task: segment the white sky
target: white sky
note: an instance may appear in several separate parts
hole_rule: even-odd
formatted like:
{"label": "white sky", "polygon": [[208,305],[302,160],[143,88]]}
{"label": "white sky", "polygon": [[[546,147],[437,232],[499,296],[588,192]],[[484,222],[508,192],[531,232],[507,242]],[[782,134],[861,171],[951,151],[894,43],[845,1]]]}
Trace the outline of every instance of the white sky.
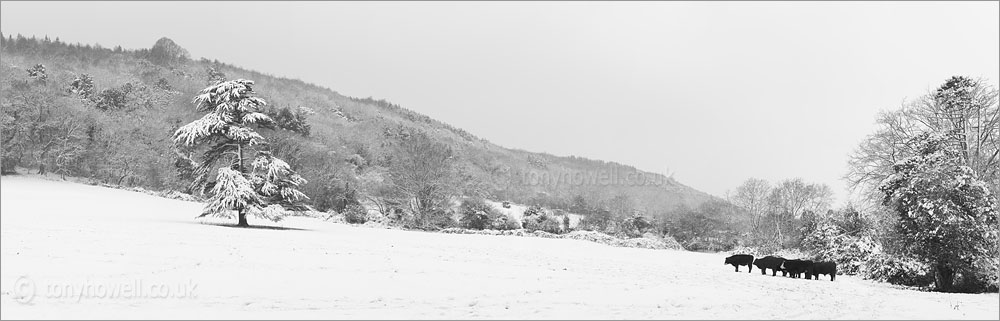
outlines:
{"label": "white sky", "polygon": [[988,78],[995,85],[1000,77],[1000,7],[997,2],[631,2],[532,3],[528,2],[357,3],[341,2],[1,2],[0,29],[3,33],[57,37],[66,42],[98,43],[106,47],[147,48],[164,35],[199,57],[211,58],[267,73],[312,82],[350,96],[383,98],[466,130],[506,147],[615,161],[660,173],[674,172],[677,180],[720,197],[750,176],[774,180],[793,177],[829,184],[843,199],[847,155],[873,127],[875,113],[932,90],[954,74]]}

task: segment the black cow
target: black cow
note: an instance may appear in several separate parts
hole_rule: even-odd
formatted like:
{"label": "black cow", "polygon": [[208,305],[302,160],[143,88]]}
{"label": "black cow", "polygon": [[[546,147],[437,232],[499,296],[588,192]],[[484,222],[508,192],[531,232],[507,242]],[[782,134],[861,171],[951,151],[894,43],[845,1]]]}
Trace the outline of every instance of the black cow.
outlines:
{"label": "black cow", "polygon": [[736,269],[736,272],[739,272],[739,266],[744,265],[748,266],[749,271],[747,272],[752,272],[752,264],[755,258],[751,255],[741,254],[737,254],[726,258],[724,265],[729,264],[733,265]]}
{"label": "black cow", "polygon": [[780,257],[772,256],[767,256],[763,258],[759,258],[754,261],[753,265],[757,266],[761,271],[762,275],[766,275],[766,269],[772,269],[772,276],[775,276],[778,271],[782,271],[782,263],[784,263],[785,259]]}
{"label": "black cow", "polygon": [[816,262],[812,264],[809,272],[818,280],[818,274],[825,274],[830,276],[833,282],[837,273],[837,268],[835,262]]}
{"label": "black cow", "polygon": [[802,277],[803,272],[805,274],[805,278],[809,279],[811,275],[812,266],[813,262],[809,260],[785,260],[782,265],[783,273],[787,271],[787,275],[793,278],[797,278]]}

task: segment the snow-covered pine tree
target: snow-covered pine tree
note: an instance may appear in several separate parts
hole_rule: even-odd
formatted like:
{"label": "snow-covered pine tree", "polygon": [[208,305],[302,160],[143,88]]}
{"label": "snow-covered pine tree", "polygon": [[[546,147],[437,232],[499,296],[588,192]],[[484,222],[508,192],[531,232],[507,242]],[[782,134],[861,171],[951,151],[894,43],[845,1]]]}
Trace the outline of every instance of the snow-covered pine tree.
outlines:
{"label": "snow-covered pine tree", "polygon": [[[176,144],[191,148],[206,147],[194,171],[195,177],[191,188],[204,194],[208,189],[211,196],[201,216],[212,215],[230,218],[233,211],[237,212],[239,226],[248,226],[247,214],[274,220],[281,220],[284,210],[301,210],[308,209],[300,202],[308,198],[295,188],[307,181],[294,172],[287,163],[273,156],[267,151],[254,149],[264,142],[264,138],[255,131],[253,127],[270,126],[274,121],[259,110],[267,103],[256,96],[253,90],[254,81],[239,79],[216,83],[203,90],[195,97],[194,102],[198,111],[207,112],[203,117],[179,128],[173,136]],[[214,182],[210,181],[212,171],[218,167]]]}
{"label": "snow-covered pine tree", "polygon": [[307,182],[306,180],[293,171],[287,163],[280,159],[275,157],[269,151],[260,151],[253,163],[252,182],[257,193],[263,198],[266,203],[280,206],[281,208],[300,211],[309,209],[300,201],[309,198],[304,194],[297,190],[298,186]]}

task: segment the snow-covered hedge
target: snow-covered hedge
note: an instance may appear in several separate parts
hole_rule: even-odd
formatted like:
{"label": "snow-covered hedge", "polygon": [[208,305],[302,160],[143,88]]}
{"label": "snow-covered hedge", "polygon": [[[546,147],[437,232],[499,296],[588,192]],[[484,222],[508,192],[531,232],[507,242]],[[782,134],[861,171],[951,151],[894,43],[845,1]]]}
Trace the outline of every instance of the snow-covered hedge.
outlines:
{"label": "snow-covered hedge", "polygon": [[754,247],[741,246],[725,252],[729,255],[742,254],[747,254],[755,256],[753,257],[776,256],[788,259],[807,259],[812,260],[815,256],[797,249],[785,249],[773,250],[762,249]]}
{"label": "snow-covered hedge", "polygon": [[584,240],[619,247],[641,248],[652,249],[663,249],[684,250],[677,241],[670,237],[657,237],[648,233],[644,237],[627,239],[617,238],[603,233],[591,231],[575,231],[565,234],[555,234],[542,231],[528,231],[523,229],[502,231],[494,230],[473,230],[458,228],[448,228],[440,231],[441,233],[456,234],[501,235],[538,237],[547,238]]}
{"label": "snow-covered hedge", "polygon": [[178,191],[172,190],[157,191],[149,190],[139,187],[122,186],[103,183],[98,183],[96,186],[142,193],[149,195],[171,199],[193,202],[201,202],[203,200],[193,195],[184,193]]}
{"label": "snow-covered hedge", "polygon": [[867,261],[862,263],[860,270],[861,274],[864,278],[879,281],[908,286],[927,286],[934,282],[933,276],[926,273],[930,270],[929,266],[916,260],[908,258],[888,255],[881,253],[871,255]]}

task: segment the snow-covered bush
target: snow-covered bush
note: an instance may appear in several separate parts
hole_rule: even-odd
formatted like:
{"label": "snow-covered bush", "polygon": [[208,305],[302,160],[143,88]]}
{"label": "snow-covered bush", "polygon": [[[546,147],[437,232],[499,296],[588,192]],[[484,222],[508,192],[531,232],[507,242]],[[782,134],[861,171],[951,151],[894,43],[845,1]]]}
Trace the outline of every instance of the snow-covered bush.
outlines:
{"label": "snow-covered bush", "polygon": [[537,237],[544,238],[583,240],[618,247],[644,248],[649,249],[662,249],[683,250],[680,244],[670,236],[660,237],[648,233],[645,237],[625,239],[619,238],[598,232],[590,231],[575,231],[565,234],[556,234],[538,230],[536,231],[529,231],[524,229],[510,230],[476,230],[460,228],[446,228],[438,231],[442,233],[455,234],[501,235],[506,236]]}
{"label": "snow-covered bush", "polygon": [[864,278],[879,281],[908,286],[928,286],[934,282],[933,276],[928,274],[930,270],[930,266],[922,263],[914,259],[879,253],[873,255],[865,262],[860,267],[861,274]]}
{"label": "snow-covered bush", "polygon": [[525,230],[532,231],[542,231],[550,233],[558,234],[562,233],[561,224],[555,217],[544,215],[535,215],[537,216],[525,217],[523,224]]}
{"label": "snow-covered bush", "polygon": [[877,242],[867,237],[853,237],[845,235],[839,235],[834,239],[833,244],[829,247],[813,252],[817,260],[832,261],[838,263],[838,273],[852,275],[859,273],[863,264],[871,258],[871,256],[881,251],[880,247]]}
{"label": "snow-covered bush", "polygon": [[859,273],[862,264],[870,258],[873,254],[881,251],[880,245],[869,237],[862,235],[848,235],[841,227],[831,220],[825,220],[818,223],[812,231],[803,238],[803,244],[806,250],[810,252],[812,257],[818,260],[836,262],[838,266],[838,273],[852,275]]}
{"label": "snow-covered bush", "polygon": [[200,199],[190,194],[183,193],[175,190],[164,190],[154,195],[161,197],[171,199],[186,201],[191,202],[195,202],[200,201]]}
{"label": "snow-covered bush", "polygon": [[499,216],[498,212],[483,200],[476,198],[463,200],[459,210],[461,217],[458,224],[463,228],[479,230],[490,228],[495,217]]}
{"label": "snow-covered bush", "polygon": [[646,232],[650,230],[653,226],[646,217],[638,214],[622,219],[620,224],[618,225],[622,233],[631,238],[637,238],[642,236]]}
{"label": "snow-covered bush", "polygon": [[491,205],[480,199],[467,199],[460,205],[459,209],[460,213],[459,226],[463,228],[478,230],[490,229],[495,230],[514,230],[522,228],[521,224],[514,218],[499,211]]}
{"label": "snow-covered bush", "polygon": [[663,243],[663,245],[670,249],[683,250],[683,247],[676,239],[669,235],[661,235],[650,232],[645,232],[641,238],[655,240]]}
{"label": "snow-covered bush", "polygon": [[538,206],[531,206],[525,210],[522,220],[522,224],[523,228],[529,231],[542,231],[550,233],[558,234],[562,233],[561,224],[560,220],[546,211],[546,210]]}
{"label": "snow-covered bush", "polygon": [[326,221],[334,223],[347,223],[344,215],[336,212],[331,209],[329,212],[323,214],[325,214],[322,218]]}
{"label": "snow-covered bush", "polygon": [[982,289],[989,292],[996,292],[1000,291],[1000,257],[982,257],[974,262],[975,270],[979,272],[978,280],[983,283]]}
{"label": "snow-covered bush", "polygon": [[443,229],[458,227],[459,223],[455,219],[452,211],[440,209],[433,209],[420,215],[416,215],[412,213],[405,214],[402,219],[402,227],[409,229],[435,231],[439,231]]}
{"label": "snow-covered bush", "polygon": [[778,256],[783,258],[790,259],[812,260],[815,258],[810,253],[797,249],[791,248],[793,249],[781,249],[774,252],[770,255]]}
{"label": "snow-covered bush", "polygon": [[755,247],[742,246],[738,246],[724,252],[728,255],[744,254],[748,254],[757,257],[762,257],[767,255],[773,252],[765,252]]}
{"label": "snow-covered bush", "polygon": [[367,212],[364,207],[356,204],[351,204],[346,207],[343,212],[344,221],[351,224],[363,224],[368,221],[368,217]]}
{"label": "snow-covered bush", "polygon": [[598,243],[607,244],[611,244],[615,243],[616,239],[615,237],[602,233],[594,231],[585,231],[582,230],[578,231],[574,231],[565,235],[565,238],[590,241]]}
{"label": "snow-covered bush", "polygon": [[491,227],[496,230],[516,230],[521,228],[521,224],[514,218],[508,215],[502,214],[498,214],[491,223]]}

